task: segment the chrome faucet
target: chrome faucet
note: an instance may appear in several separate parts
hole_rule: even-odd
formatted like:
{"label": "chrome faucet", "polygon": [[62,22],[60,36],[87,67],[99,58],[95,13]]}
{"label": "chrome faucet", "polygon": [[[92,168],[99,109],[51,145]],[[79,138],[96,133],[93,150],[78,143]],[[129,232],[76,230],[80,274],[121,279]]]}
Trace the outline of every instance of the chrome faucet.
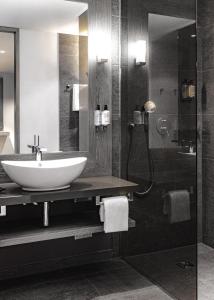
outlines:
{"label": "chrome faucet", "polygon": [[28,145],[28,147],[32,149],[32,153],[35,153],[36,157],[36,161],[42,161],[42,153],[47,151],[47,149],[39,146],[39,136],[38,134],[37,145],[36,144],[36,135],[34,135],[34,145]]}
{"label": "chrome faucet", "polygon": [[28,147],[32,149],[32,153],[35,153],[36,157],[36,161],[42,161],[42,156],[43,152],[46,152],[47,150],[46,148],[42,148],[39,146],[32,145],[28,145]]}

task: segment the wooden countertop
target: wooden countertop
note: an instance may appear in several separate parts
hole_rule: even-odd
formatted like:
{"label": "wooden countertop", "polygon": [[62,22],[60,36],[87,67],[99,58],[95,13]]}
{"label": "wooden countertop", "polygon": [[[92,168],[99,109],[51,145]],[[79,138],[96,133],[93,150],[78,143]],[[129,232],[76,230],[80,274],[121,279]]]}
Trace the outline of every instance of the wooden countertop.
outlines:
{"label": "wooden countertop", "polygon": [[66,200],[78,198],[85,198],[99,196],[109,196],[124,195],[130,192],[134,192],[138,190],[138,185],[134,183],[116,177],[110,176],[103,176],[99,177],[80,178],[71,184],[71,187],[68,189],[58,191],[36,192],[26,192],[21,189],[17,184],[13,183],[5,183],[0,185],[2,187],[6,190],[0,193],[0,206],[18,205],[20,204],[27,203],[55,201]]}

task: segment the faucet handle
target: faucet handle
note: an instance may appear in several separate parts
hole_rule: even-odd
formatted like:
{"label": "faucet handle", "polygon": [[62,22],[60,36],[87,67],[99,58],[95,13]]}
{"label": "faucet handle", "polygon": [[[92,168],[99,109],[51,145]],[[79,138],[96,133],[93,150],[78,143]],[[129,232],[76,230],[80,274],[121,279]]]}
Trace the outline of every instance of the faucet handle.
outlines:
{"label": "faucet handle", "polygon": [[34,145],[27,145],[28,148],[32,149],[32,153],[35,153],[36,150],[36,146]]}

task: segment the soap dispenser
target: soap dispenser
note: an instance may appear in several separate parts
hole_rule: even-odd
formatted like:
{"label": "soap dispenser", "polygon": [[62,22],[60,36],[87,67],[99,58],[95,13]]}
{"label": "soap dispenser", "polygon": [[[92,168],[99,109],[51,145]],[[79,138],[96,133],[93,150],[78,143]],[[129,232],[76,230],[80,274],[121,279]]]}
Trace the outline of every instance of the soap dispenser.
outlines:
{"label": "soap dispenser", "polygon": [[94,124],[96,128],[97,128],[102,125],[101,114],[102,114],[100,109],[100,105],[97,105],[96,110],[94,112]]}
{"label": "soap dispenser", "polygon": [[135,125],[142,125],[143,123],[143,117],[142,112],[139,106],[140,105],[137,105],[133,113],[133,121]]}
{"label": "soap dispenser", "polygon": [[106,126],[110,125],[110,111],[108,110],[108,106],[106,105],[105,104],[104,109],[102,112],[102,126],[104,127],[108,127]]}
{"label": "soap dispenser", "polygon": [[189,98],[194,98],[196,93],[196,87],[194,81],[195,80],[191,80],[189,81],[188,90],[188,94]]}

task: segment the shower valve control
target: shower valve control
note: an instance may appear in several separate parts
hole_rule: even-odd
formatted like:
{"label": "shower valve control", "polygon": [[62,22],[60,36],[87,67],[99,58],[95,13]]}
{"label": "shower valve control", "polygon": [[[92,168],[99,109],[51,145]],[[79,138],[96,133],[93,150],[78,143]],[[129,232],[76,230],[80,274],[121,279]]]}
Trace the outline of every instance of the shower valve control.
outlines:
{"label": "shower valve control", "polygon": [[160,135],[164,136],[168,135],[169,137],[169,124],[167,119],[162,117],[158,119],[157,122],[157,130]]}

